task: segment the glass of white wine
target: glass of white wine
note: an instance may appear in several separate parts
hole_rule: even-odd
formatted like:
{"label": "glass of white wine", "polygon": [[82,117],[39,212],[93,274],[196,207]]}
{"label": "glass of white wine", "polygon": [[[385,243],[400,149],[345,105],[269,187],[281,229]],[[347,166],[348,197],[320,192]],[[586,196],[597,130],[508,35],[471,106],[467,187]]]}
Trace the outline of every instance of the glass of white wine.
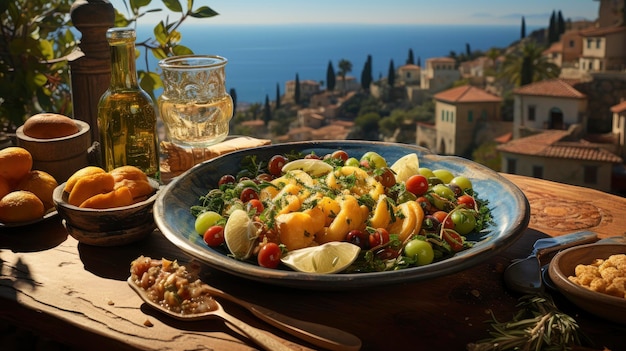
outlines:
{"label": "glass of white wine", "polygon": [[169,57],[159,62],[164,89],[162,94],[158,99],[158,108],[166,130],[169,141],[176,145],[186,148],[200,148],[210,146],[223,141],[229,134],[229,122],[233,114],[233,102],[231,96],[227,93],[225,83],[225,67],[228,61],[224,57],[212,55],[185,55]]}

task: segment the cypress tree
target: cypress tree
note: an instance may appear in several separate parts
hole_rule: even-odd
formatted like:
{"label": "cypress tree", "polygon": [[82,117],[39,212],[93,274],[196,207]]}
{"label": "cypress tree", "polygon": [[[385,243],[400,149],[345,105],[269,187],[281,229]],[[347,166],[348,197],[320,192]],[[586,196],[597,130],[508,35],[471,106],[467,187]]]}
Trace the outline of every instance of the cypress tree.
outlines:
{"label": "cypress tree", "polygon": [[526,27],[525,18],[526,17],[522,16],[521,27],[521,34],[520,39],[524,39],[526,36]]}
{"label": "cypress tree", "polygon": [[326,78],[327,90],[332,92],[335,88],[336,84],[336,77],[335,73],[334,68],[331,61],[330,60],[327,67]]}
{"label": "cypress tree", "polygon": [[390,62],[388,76],[388,82],[389,86],[393,88],[395,84],[395,71],[393,59],[391,59]]}
{"label": "cypress tree", "polygon": [[372,60],[371,55],[368,55],[368,56],[361,74],[361,86],[364,91],[369,91],[369,87],[373,79],[372,78]]}
{"label": "cypress tree", "polygon": [[229,92],[230,95],[232,99],[233,103],[233,111],[234,115],[236,113],[237,101],[237,97],[236,90],[233,88],[231,88]]}
{"label": "cypress tree", "polygon": [[269,98],[267,94],[266,93],[264,108],[264,112],[263,119],[265,123],[266,127],[267,126],[271,119],[271,111],[269,102]]}
{"label": "cypress tree", "polygon": [[471,53],[470,44],[468,43],[465,44],[466,48],[466,55],[469,60],[471,57]]}
{"label": "cypress tree", "polygon": [[296,73],[295,83],[294,92],[294,100],[297,105],[298,103],[299,105],[301,96],[299,95],[301,94],[300,87],[300,82],[298,73]]}
{"label": "cypress tree", "polygon": [[558,27],[556,39],[555,41],[559,41],[560,37],[560,35],[564,33],[565,31],[565,22],[561,11],[559,9],[557,19],[557,29]]}
{"label": "cypress tree", "polygon": [[421,57],[418,56],[417,61],[417,66],[420,66],[421,68]]}
{"label": "cypress tree", "polygon": [[414,54],[412,49],[409,49],[408,58],[406,62],[406,64],[414,64],[415,60],[414,59]]}
{"label": "cypress tree", "polygon": [[275,109],[279,109],[281,105],[281,100],[279,84],[277,82],[276,87],[276,104]]}
{"label": "cypress tree", "polygon": [[554,10],[551,15],[548,30],[548,44],[550,44],[556,41],[555,38],[554,40],[557,31],[556,14]]}

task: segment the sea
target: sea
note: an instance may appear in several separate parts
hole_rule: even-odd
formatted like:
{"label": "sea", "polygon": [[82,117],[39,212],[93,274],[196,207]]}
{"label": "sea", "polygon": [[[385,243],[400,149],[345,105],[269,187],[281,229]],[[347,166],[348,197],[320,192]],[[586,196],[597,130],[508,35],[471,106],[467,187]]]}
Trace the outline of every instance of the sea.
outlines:
{"label": "sea", "polygon": [[[479,50],[486,51],[492,47],[504,48],[520,39],[520,25],[395,25],[329,24],[249,25],[212,25],[208,19],[205,23],[184,23],[179,29],[182,35],[181,44],[187,46],[197,54],[214,54],[227,58],[226,74],[227,90],[235,89],[238,103],[263,103],[267,95],[271,101],[275,99],[277,86],[281,95],[285,90],[285,83],[298,77],[302,80],[326,81],[327,63],[331,62],[337,74],[339,61],[344,59],[352,62],[352,71],[346,75],[359,79],[368,55],[372,55],[372,75],[375,80],[387,75],[392,60],[395,68],[405,64],[409,56],[409,50],[413,51],[415,63],[419,60],[423,66],[428,58],[448,56],[452,52],[459,54],[465,53],[468,44],[471,51]],[[138,43],[152,37],[153,25],[142,25],[137,28]],[[158,72],[156,59],[149,57],[149,69]],[[527,34],[535,29],[527,26]],[[139,64],[139,69],[146,69]]]}

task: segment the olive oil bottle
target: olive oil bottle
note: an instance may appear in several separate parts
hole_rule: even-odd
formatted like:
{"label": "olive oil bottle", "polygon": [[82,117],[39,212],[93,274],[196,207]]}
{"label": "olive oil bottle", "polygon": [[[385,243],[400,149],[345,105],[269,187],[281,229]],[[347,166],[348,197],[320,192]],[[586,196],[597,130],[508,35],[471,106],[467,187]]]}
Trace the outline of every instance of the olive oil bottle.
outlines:
{"label": "olive oil bottle", "polygon": [[101,96],[98,106],[98,122],[102,163],[103,168],[108,171],[120,166],[131,165],[139,168],[150,177],[159,179],[159,154],[157,132],[157,122],[155,104],[149,95],[139,87],[135,59],[135,44],[136,34],[133,29],[125,28],[110,28],[106,35],[110,46],[111,58],[111,83],[107,91]]}

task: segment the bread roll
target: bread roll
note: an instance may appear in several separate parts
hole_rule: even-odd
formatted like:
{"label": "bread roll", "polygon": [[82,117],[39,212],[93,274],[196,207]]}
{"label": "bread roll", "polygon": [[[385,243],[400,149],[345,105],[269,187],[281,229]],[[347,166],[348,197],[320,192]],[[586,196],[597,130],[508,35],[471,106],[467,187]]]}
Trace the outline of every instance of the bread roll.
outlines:
{"label": "bread roll", "polygon": [[23,133],[31,138],[46,139],[58,138],[72,135],[79,132],[79,129],[75,122],[70,118],[63,115],[51,113],[41,113],[32,116],[26,120],[23,126]]}

